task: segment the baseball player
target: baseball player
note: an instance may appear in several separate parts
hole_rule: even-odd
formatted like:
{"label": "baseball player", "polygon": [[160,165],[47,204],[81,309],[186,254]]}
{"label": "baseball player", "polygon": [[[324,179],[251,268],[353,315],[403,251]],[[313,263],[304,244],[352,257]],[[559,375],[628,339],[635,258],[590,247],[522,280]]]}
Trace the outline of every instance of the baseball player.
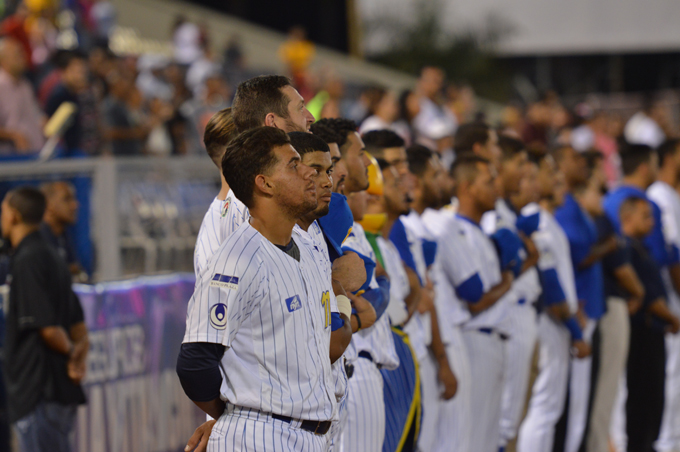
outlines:
{"label": "baseball player", "polygon": [[208,450],[269,450],[280,444],[280,449],[294,451],[324,451],[327,447],[326,437],[336,405],[329,355],[331,327],[330,296],[324,275],[318,264],[321,253],[306,245],[298,246],[306,240],[292,231],[299,217],[317,208],[316,186],[312,178],[317,171],[302,164],[287,135],[269,126],[248,131],[238,137],[228,146],[223,162],[225,177],[237,196],[250,209],[251,221],[240,226],[210,258],[189,304],[186,331],[177,366],[178,374],[187,395],[205,412],[218,419],[209,440]]}
{"label": "baseball player", "polygon": [[[347,409],[348,419],[343,436],[343,451],[356,451],[377,452],[381,450],[385,433],[385,408],[383,396],[383,381],[380,368],[395,369],[399,364],[392,338],[388,316],[381,316],[371,328],[362,329],[354,335],[346,353],[347,358],[353,361],[354,372],[348,383]],[[326,119],[319,122],[347,138],[346,142],[340,146],[342,157],[340,164],[348,170],[344,185],[344,195],[358,194],[368,188],[367,170],[370,162],[364,151],[364,146],[353,122],[345,119]],[[343,250],[350,250],[358,253],[375,266],[376,259],[375,254],[363,231],[355,216],[355,222],[349,235],[343,245]],[[376,289],[380,288],[374,274],[367,289]]]}
{"label": "baseball player", "polygon": [[[437,437],[440,404],[440,399],[449,400],[457,393],[457,380],[447,356],[445,345],[442,341],[435,302],[436,296],[430,271],[435,260],[437,243],[436,238],[428,228],[421,217],[426,208],[439,204],[441,197],[441,183],[444,171],[438,158],[430,149],[420,145],[415,145],[406,149],[410,173],[415,177],[412,210],[400,219],[403,224],[417,273],[425,285],[425,291],[434,294],[431,304],[423,313],[417,311],[405,329],[411,336],[421,335],[423,339],[422,352],[418,355],[423,391],[423,421],[418,445],[420,450],[433,450]],[[399,246],[398,237],[393,238],[399,250],[406,248]],[[400,230],[394,227],[393,236]]]}
{"label": "baseball player", "polygon": [[[598,237],[597,229],[593,220],[577,201],[574,195],[588,182],[588,170],[585,158],[571,147],[563,147],[555,150],[553,154],[560,170],[564,174],[567,190],[564,202],[554,212],[554,216],[564,231],[569,241],[578,299],[583,306],[579,306],[586,318],[583,334],[584,340],[590,343],[598,322],[605,310],[602,266],[600,261],[604,255],[597,247]],[[588,357],[583,359],[572,359],[570,374],[568,414],[565,451],[574,452],[580,447],[586,426],[591,377],[592,359]]]}
{"label": "baseball player", "polygon": [[583,341],[583,335],[575,315],[578,308],[578,303],[568,240],[552,213],[563,202],[565,189],[563,175],[557,172],[552,156],[531,154],[532,159],[522,188],[527,194],[538,193],[539,204],[529,203],[521,210],[523,218],[531,218],[540,212],[538,228],[531,236],[539,252],[538,268],[542,275],[543,303],[544,309],[538,317],[539,372],[534,384],[527,414],[520,427],[517,442],[517,452],[551,452],[553,447],[555,427],[564,409],[568,386],[571,344],[581,357],[589,355],[589,345]]}
{"label": "baseball player", "polygon": [[372,245],[378,261],[385,269],[390,279],[390,299],[386,313],[392,325],[392,333],[396,352],[399,359],[399,367],[394,370],[380,369],[384,382],[384,398],[386,414],[385,437],[382,450],[386,452],[415,450],[422,426],[421,383],[413,340],[398,327],[409,321],[420,300],[421,289],[420,282],[414,270],[403,264],[401,256],[394,243],[389,240],[391,230],[401,215],[409,212],[409,200],[406,186],[395,168],[383,159],[376,159],[382,174],[382,179],[375,177],[376,173],[369,167],[369,185],[366,212],[363,219],[360,223],[364,226],[366,235]]}
{"label": "baseball player", "polygon": [[470,248],[476,250],[470,256],[476,263],[485,296],[476,303],[469,303],[469,308],[473,316],[463,324],[463,340],[469,357],[471,381],[470,389],[469,436],[469,450],[483,452],[497,452],[500,439],[500,420],[505,352],[506,333],[503,329],[503,321],[512,304],[518,301],[512,289],[513,272],[502,267],[494,243],[482,230],[479,224],[484,213],[493,209],[496,202],[495,169],[488,160],[472,155],[459,157],[452,168],[452,173],[457,185],[457,193],[459,204],[458,217],[465,240]]}
{"label": "baseball player", "polygon": [[518,193],[524,174],[527,157],[526,149],[521,141],[505,136],[499,136],[499,146],[501,150],[499,181],[500,196],[495,205],[495,210],[486,213],[482,219],[482,227],[487,234],[491,235],[503,228],[521,236],[525,249],[533,252],[523,254],[524,261],[519,275],[512,286],[517,296],[517,304],[511,307],[505,319],[504,329],[508,332],[510,338],[505,342],[506,352],[502,409],[501,416],[501,438],[499,446],[502,449],[516,436],[522,414],[528,388],[530,366],[537,334],[536,312],[533,306],[541,292],[537,271],[534,266],[539,258],[534,245],[529,237],[533,231],[517,227],[517,213],[522,206],[513,204],[513,197]]}
{"label": "baseball player", "polygon": [[[660,168],[657,181],[652,184],[647,190],[647,196],[658,205],[661,210],[661,217],[664,235],[668,243],[680,249],[680,196],[674,188],[677,184],[680,171],[680,141],[676,139],[665,141],[658,149]],[[680,450],[680,335],[667,334],[665,339],[666,345],[666,378],[664,411],[660,434],[655,446],[657,452],[669,452]],[[680,316],[680,298],[667,270],[662,272],[669,308],[676,316]]]}

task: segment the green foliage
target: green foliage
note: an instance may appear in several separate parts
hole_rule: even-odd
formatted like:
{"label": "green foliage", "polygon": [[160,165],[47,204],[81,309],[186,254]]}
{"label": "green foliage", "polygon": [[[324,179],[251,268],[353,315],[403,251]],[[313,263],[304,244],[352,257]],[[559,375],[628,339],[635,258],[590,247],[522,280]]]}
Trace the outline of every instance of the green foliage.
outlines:
{"label": "green foliage", "polygon": [[498,18],[490,16],[482,30],[462,30],[449,32],[443,28],[440,18],[440,9],[437,0],[418,2],[415,21],[406,24],[403,20],[386,18],[371,24],[368,31],[376,31],[384,35],[390,44],[386,51],[368,57],[373,61],[416,75],[423,66],[438,66],[445,70],[449,80],[459,83],[469,83],[479,95],[496,100],[505,100],[510,87],[510,78],[502,63],[495,57],[494,48],[498,42],[512,32],[511,28]]}

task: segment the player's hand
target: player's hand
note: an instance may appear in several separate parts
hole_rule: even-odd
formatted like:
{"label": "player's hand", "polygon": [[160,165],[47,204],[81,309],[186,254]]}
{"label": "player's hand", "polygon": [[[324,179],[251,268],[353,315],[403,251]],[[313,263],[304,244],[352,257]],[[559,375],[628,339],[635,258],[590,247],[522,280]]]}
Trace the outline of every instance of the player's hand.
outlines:
{"label": "player's hand", "polygon": [[642,306],[642,299],[633,297],[629,299],[627,303],[629,315],[633,315],[637,313]]}
{"label": "player's hand", "polygon": [[582,330],[586,328],[587,322],[587,316],[581,305],[580,304],[578,310],[575,315],[578,322]]}
{"label": "player's hand", "polygon": [[458,384],[457,379],[455,375],[451,369],[447,361],[445,361],[439,364],[438,379],[443,387],[443,391],[440,396],[445,400],[448,400],[454,397],[457,392]]}
{"label": "player's hand", "polygon": [[665,330],[673,334],[678,334],[679,331],[680,333],[680,321],[677,317],[673,316]]}
{"label": "player's hand", "polygon": [[80,384],[86,375],[86,358],[89,347],[89,343],[86,341],[75,343],[73,351],[67,363],[67,372],[68,376],[74,384]]}
{"label": "player's hand", "polygon": [[582,359],[588,357],[591,353],[591,346],[586,342],[582,340],[572,342],[572,353],[575,358]]}
{"label": "player's hand", "polygon": [[374,324],[377,319],[377,316],[375,310],[368,300],[360,296],[355,295],[348,291],[347,295],[351,302],[353,307],[356,311],[356,313],[359,317],[361,322],[361,329],[365,329],[370,327]]}
{"label": "player's hand", "polygon": [[389,278],[389,276],[384,268],[380,263],[381,262],[376,262],[376,266],[375,273],[376,278],[380,276],[384,276],[388,278]]}
{"label": "player's hand", "polygon": [[421,289],[421,295],[419,303],[417,307],[419,313],[423,314],[432,311],[434,307],[434,296],[435,298],[434,286],[431,280],[427,278],[425,286]]}
{"label": "player's hand", "polygon": [[338,258],[333,262],[332,273],[332,277],[340,283],[347,292],[354,292],[360,289],[366,280],[367,278],[365,266],[363,260],[354,252],[348,251],[342,256]]}
{"label": "player's hand", "polygon": [[194,452],[205,452],[207,448],[208,441],[213,428],[217,420],[211,420],[204,423],[198,427],[188,441],[184,451],[187,452],[193,451]]}

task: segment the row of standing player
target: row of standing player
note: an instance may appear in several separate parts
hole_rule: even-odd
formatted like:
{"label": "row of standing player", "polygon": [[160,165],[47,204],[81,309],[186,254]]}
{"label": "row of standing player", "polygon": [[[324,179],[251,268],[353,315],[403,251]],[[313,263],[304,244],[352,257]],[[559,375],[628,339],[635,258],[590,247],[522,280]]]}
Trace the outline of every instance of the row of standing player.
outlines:
{"label": "row of standing player", "polygon": [[[537,333],[541,339],[541,372],[523,432],[538,448],[530,446],[525,450],[543,450],[555,425],[531,425],[532,414],[540,412],[541,392],[552,393],[549,418],[558,416],[565,397],[570,336],[581,357],[589,353],[574,315],[578,298],[569,256],[569,243],[549,212],[561,204],[553,192],[530,190],[521,197],[519,187],[523,179],[525,151],[508,139],[502,139],[504,152],[499,152],[494,134],[482,126],[462,127],[456,144],[459,152],[486,156],[488,160],[460,157],[452,172],[459,204],[458,216],[449,209],[438,209],[449,200],[451,183],[434,155],[425,148],[411,148],[407,156],[402,145],[386,131],[366,137],[370,150],[379,157],[385,181],[382,195],[366,195],[364,178],[367,161],[362,157],[362,142],[349,122],[338,120],[317,123],[315,133],[330,143],[340,144],[333,190],[348,193],[355,220],[361,218],[363,205],[385,217],[380,227],[370,223],[379,239],[371,244],[357,222],[343,245],[374,262],[381,260],[391,280],[389,312],[375,326],[355,335],[345,357],[354,362],[355,378],[337,392],[345,428],[334,428],[329,437],[329,447],[337,447],[338,431],[344,430],[344,450],[380,450],[384,436],[386,406],[382,397],[383,380],[378,369],[399,366],[389,336],[389,323],[405,323],[418,358],[422,384],[424,417],[418,447],[423,450],[494,450],[514,437],[521,415],[531,355]],[[245,207],[225,186],[207,214],[196,251],[196,273],[224,239],[249,217]],[[276,89],[286,96],[288,112],[277,111],[275,106],[257,106],[252,97],[242,104],[257,110],[259,124],[304,131],[311,122],[292,87],[284,84]],[[549,157],[537,160],[543,182],[555,180]],[[543,291],[545,309],[537,321],[532,304]],[[219,160],[226,136],[223,144],[212,149],[213,158]],[[351,315],[354,331],[359,325],[362,316]],[[542,193],[540,209],[530,195]],[[528,203],[519,220],[513,212],[523,206]],[[494,171],[501,169],[498,185],[494,183]],[[371,278],[374,290],[381,288],[378,279]],[[409,213],[409,190],[413,198],[413,210]],[[439,243],[439,253],[433,253],[433,243]],[[501,199],[497,201],[496,185],[501,189]],[[536,251],[529,235],[540,245]],[[204,434],[198,429],[194,442]],[[481,223],[487,234],[474,225]],[[557,360],[561,371],[553,371]]]}

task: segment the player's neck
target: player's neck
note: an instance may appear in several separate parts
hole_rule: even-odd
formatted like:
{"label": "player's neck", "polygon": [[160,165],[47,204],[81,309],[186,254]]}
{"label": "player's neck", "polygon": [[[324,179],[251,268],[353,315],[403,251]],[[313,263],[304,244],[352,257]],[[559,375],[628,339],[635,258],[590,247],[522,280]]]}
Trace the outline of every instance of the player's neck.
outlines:
{"label": "player's neck", "polygon": [[297,219],[288,217],[286,213],[275,207],[270,205],[257,206],[250,210],[251,219],[250,220],[250,225],[264,236],[268,240],[276,245],[287,246],[290,242],[293,228],[296,223]]}
{"label": "player's neck", "polygon": [[297,220],[297,225],[302,229],[307,232],[312,223],[316,220],[313,218],[302,217]]}
{"label": "player's neck", "polygon": [[427,206],[425,204],[421,198],[415,199],[411,206],[414,211],[416,211],[419,216],[422,215]]}
{"label": "player's neck", "polygon": [[394,224],[399,217],[399,215],[397,214],[388,213],[387,216],[387,220],[383,226],[380,232],[381,232],[381,236],[387,240],[389,240],[389,236],[392,228]]}
{"label": "player's neck", "polygon": [[217,196],[217,200],[223,201],[227,198],[230,188],[223,175],[221,175],[221,188]]}
{"label": "player's neck", "polygon": [[474,206],[474,201],[470,200],[463,200],[459,197],[459,206],[458,213],[463,216],[468,218],[478,224],[480,223],[483,215],[483,212],[482,212]]}
{"label": "player's neck", "polygon": [[658,174],[658,180],[663,182],[667,184],[672,187],[675,187],[678,181],[677,174],[674,168],[670,167],[671,166],[667,166],[661,168]]}
{"label": "player's neck", "polygon": [[9,234],[9,240],[13,248],[15,248],[29,235],[39,229],[39,226],[33,225],[19,224],[12,229]]}
{"label": "player's neck", "polygon": [[59,237],[65,232],[66,226],[57,220],[48,212],[45,215],[43,220],[48,226],[55,236]]}
{"label": "player's neck", "polygon": [[642,177],[635,174],[631,174],[633,175],[625,176],[622,180],[622,184],[636,187],[642,190],[646,190],[648,187]]}
{"label": "player's neck", "polygon": [[551,213],[555,213],[556,208],[553,201],[547,198],[542,198],[539,202],[539,204],[542,208]]}

